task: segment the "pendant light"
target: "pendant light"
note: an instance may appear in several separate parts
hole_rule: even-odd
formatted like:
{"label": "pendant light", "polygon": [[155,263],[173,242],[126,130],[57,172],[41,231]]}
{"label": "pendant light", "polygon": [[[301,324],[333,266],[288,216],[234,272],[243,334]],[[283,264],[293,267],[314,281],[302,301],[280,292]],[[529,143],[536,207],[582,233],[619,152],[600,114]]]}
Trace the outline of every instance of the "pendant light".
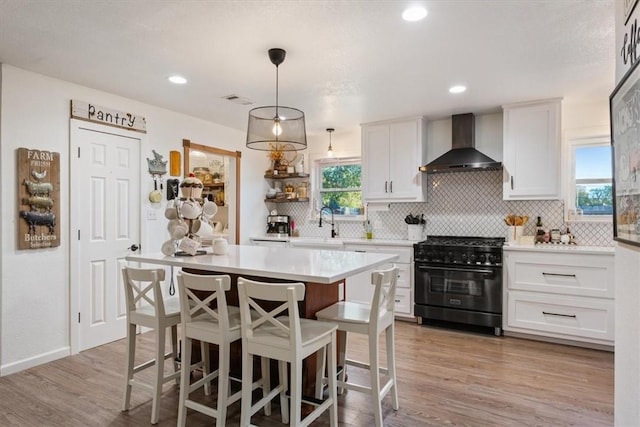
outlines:
{"label": "pendant light", "polygon": [[295,108],[280,106],[278,102],[278,66],[285,61],[286,50],[278,48],[273,48],[268,51],[270,60],[276,67],[276,101],[274,106],[257,107],[249,111],[246,146],[251,149],[270,151],[276,148],[285,151],[303,150],[307,148],[305,121],[304,112]]}
{"label": "pendant light", "polygon": [[336,129],[332,128],[327,128],[326,130],[329,134],[329,144],[327,152],[327,156],[330,157],[334,156],[333,155],[333,152],[331,140],[331,133]]}

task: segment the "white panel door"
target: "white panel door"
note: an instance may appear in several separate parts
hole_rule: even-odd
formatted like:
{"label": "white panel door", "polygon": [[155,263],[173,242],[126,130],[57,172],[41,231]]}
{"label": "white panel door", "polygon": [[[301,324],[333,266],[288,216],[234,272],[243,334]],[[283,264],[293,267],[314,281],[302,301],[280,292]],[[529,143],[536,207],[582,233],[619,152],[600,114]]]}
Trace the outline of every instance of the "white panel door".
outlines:
{"label": "white panel door", "polygon": [[390,197],[394,198],[411,199],[420,197],[420,190],[417,185],[417,181],[423,173],[418,171],[419,162],[421,159],[418,152],[418,148],[420,148],[419,133],[419,120],[412,120],[407,122],[392,123],[390,129],[389,168],[389,177],[390,181],[389,188]]}
{"label": "white panel door", "polygon": [[72,156],[72,160],[71,205],[76,217],[72,222],[72,242],[77,231],[77,242],[72,247],[72,254],[76,248],[77,259],[72,260],[72,268],[77,274],[72,274],[72,287],[78,290],[79,325],[77,349],[81,351],[126,337],[126,309],[121,269],[126,263],[125,258],[130,252],[130,246],[140,244],[140,154],[141,138],[135,133],[72,121]]}
{"label": "white panel door", "polygon": [[366,200],[385,199],[389,199],[389,139],[390,135],[389,126],[385,125],[371,125],[363,126],[362,131],[362,156],[363,160],[362,169],[362,182],[363,198]]}

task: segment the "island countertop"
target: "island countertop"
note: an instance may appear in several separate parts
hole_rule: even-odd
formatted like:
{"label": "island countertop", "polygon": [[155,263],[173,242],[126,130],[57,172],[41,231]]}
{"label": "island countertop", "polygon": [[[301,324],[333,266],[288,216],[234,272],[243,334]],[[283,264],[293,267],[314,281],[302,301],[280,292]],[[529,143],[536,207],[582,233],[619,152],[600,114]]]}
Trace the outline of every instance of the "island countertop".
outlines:
{"label": "island countertop", "polygon": [[398,255],[378,253],[372,253],[280,247],[273,247],[242,245],[229,245],[227,255],[213,255],[209,247],[206,254],[193,256],[166,256],[162,253],[134,254],[125,257],[128,261],[185,268],[191,269],[269,278],[326,284],[331,284],[354,275],[396,260]]}

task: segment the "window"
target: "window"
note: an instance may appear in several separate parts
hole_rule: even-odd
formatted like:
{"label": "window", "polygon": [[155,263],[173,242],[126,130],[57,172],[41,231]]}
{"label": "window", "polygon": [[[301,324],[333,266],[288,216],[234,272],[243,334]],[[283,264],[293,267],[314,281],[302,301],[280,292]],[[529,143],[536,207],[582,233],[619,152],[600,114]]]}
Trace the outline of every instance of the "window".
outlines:
{"label": "window", "polygon": [[[567,206],[570,214],[568,219],[581,218],[586,220],[601,219],[610,219],[612,214],[612,182],[611,159],[611,147],[609,138],[602,137],[576,140],[571,144],[571,158],[573,171],[570,192],[570,198]],[[572,218],[571,213],[577,214]]]}
{"label": "window", "polygon": [[316,165],[318,194],[317,192],[318,209],[323,206],[329,206],[333,211],[335,215],[339,215],[343,218],[350,217],[354,217],[364,214],[363,209],[361,185],[361,163],[360,158],[351,158],[347,159],[327,159],[319,160]]}

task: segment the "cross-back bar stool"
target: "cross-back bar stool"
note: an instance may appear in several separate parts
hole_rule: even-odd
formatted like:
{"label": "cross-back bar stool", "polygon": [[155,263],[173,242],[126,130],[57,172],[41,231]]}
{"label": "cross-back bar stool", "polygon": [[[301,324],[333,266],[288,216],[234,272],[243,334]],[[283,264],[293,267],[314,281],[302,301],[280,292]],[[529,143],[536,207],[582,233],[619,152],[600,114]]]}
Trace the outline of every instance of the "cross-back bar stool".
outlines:
{"label": "cross-back bar stool", "polygon": [[[343,367],[337,384],[340,389],[344,388],[365,393],[371,395],[375,422],[376,427],[383,427],[381,402],[387,393],[391,392],[392,406],[394,410],[399,410],[395,362],[394,331],[394,318],[395,296],[398,272],[398,268],[394,266],[390,269],[374,271],[371,276],[371,282],[375,288],[371,304],[348,301],[341,301],[317,312],[316,317],[320,320],[336,323],[338,327],[338,333],[343,337],[344,347],[340,352],[338,364]],[[358,333],[368,336],[369,354],[369,364],[346,358],[347,333]],[[346,381],[346,366],[353,366],[369,370],[371,383],[369,387]],[[379,359],[379,334],[385,332],[386,342],[387,368],[381,367]],[[388,377],[387,381],[381,387],[380,372]],[[321,389],[322,378],[318,377],[316,389]]]}
{"label": "cross-back bar stool", "polygon": [[[298,310],[298,302],[303,300],[306,286],[302,283],[268,283],[255,281],[240,277],[238,281],[239,302],[241,311],[243,368],[243,377],[241,417],[241,427],[250,426],[250,418],[263,404],[280,395],[282,422],[296,427],[307,426],[328,409],[331,427],[337,427],[336,346],[336,325],[309,319],[301,319]],[[319,353],[321,360],[325,360],[328,351],[328,358],[328,397],[322,401],[315,402],[316,408],[303,419],[301,414],[302,392],[302,364],[304,359],[313,353]],[[252,378],[252,358],[253,354],[279,361],[279,384],[269,394],[253,405],[251,401],[251,388],[246,386]],[[261,301],[282,302],[272,310],[266,310],[260,305]],[[287,401],[287,363],[291,370],[290,402]],[[289,311],[287,316],[282,315],[283,311]],[[251,310],[257,314],[251,318]]]}
{"label": "cross-back bar stool", "polygon": [[[123,397],[123,411],[129,411],[132,387],[145,388],[153,393],[151,423],[156,424],[159,418],[160,408],[159,403],[164,383],[179,378],[180,373],[178,361],[177,326],[181,322],[179,302],[177,298],[172,298],[165,301],[162,295],[160,283],[165,280],[165,269],[142,269],[125,266],[122,271],[124,280],[127,324],[127,341],[124,396]],[[156,334],[155,351],[155,358],[139,365],[134,367],[136,347],[136,334],[137,326],[154,329]],[[135,374],[155,366],[155,376],[152,384],[146,383],[134,378]],[[164,372],[164,360],[173,358],[173,372],[166,376]],[[171,328],[171,352],[165,353],[166,329]]]}

